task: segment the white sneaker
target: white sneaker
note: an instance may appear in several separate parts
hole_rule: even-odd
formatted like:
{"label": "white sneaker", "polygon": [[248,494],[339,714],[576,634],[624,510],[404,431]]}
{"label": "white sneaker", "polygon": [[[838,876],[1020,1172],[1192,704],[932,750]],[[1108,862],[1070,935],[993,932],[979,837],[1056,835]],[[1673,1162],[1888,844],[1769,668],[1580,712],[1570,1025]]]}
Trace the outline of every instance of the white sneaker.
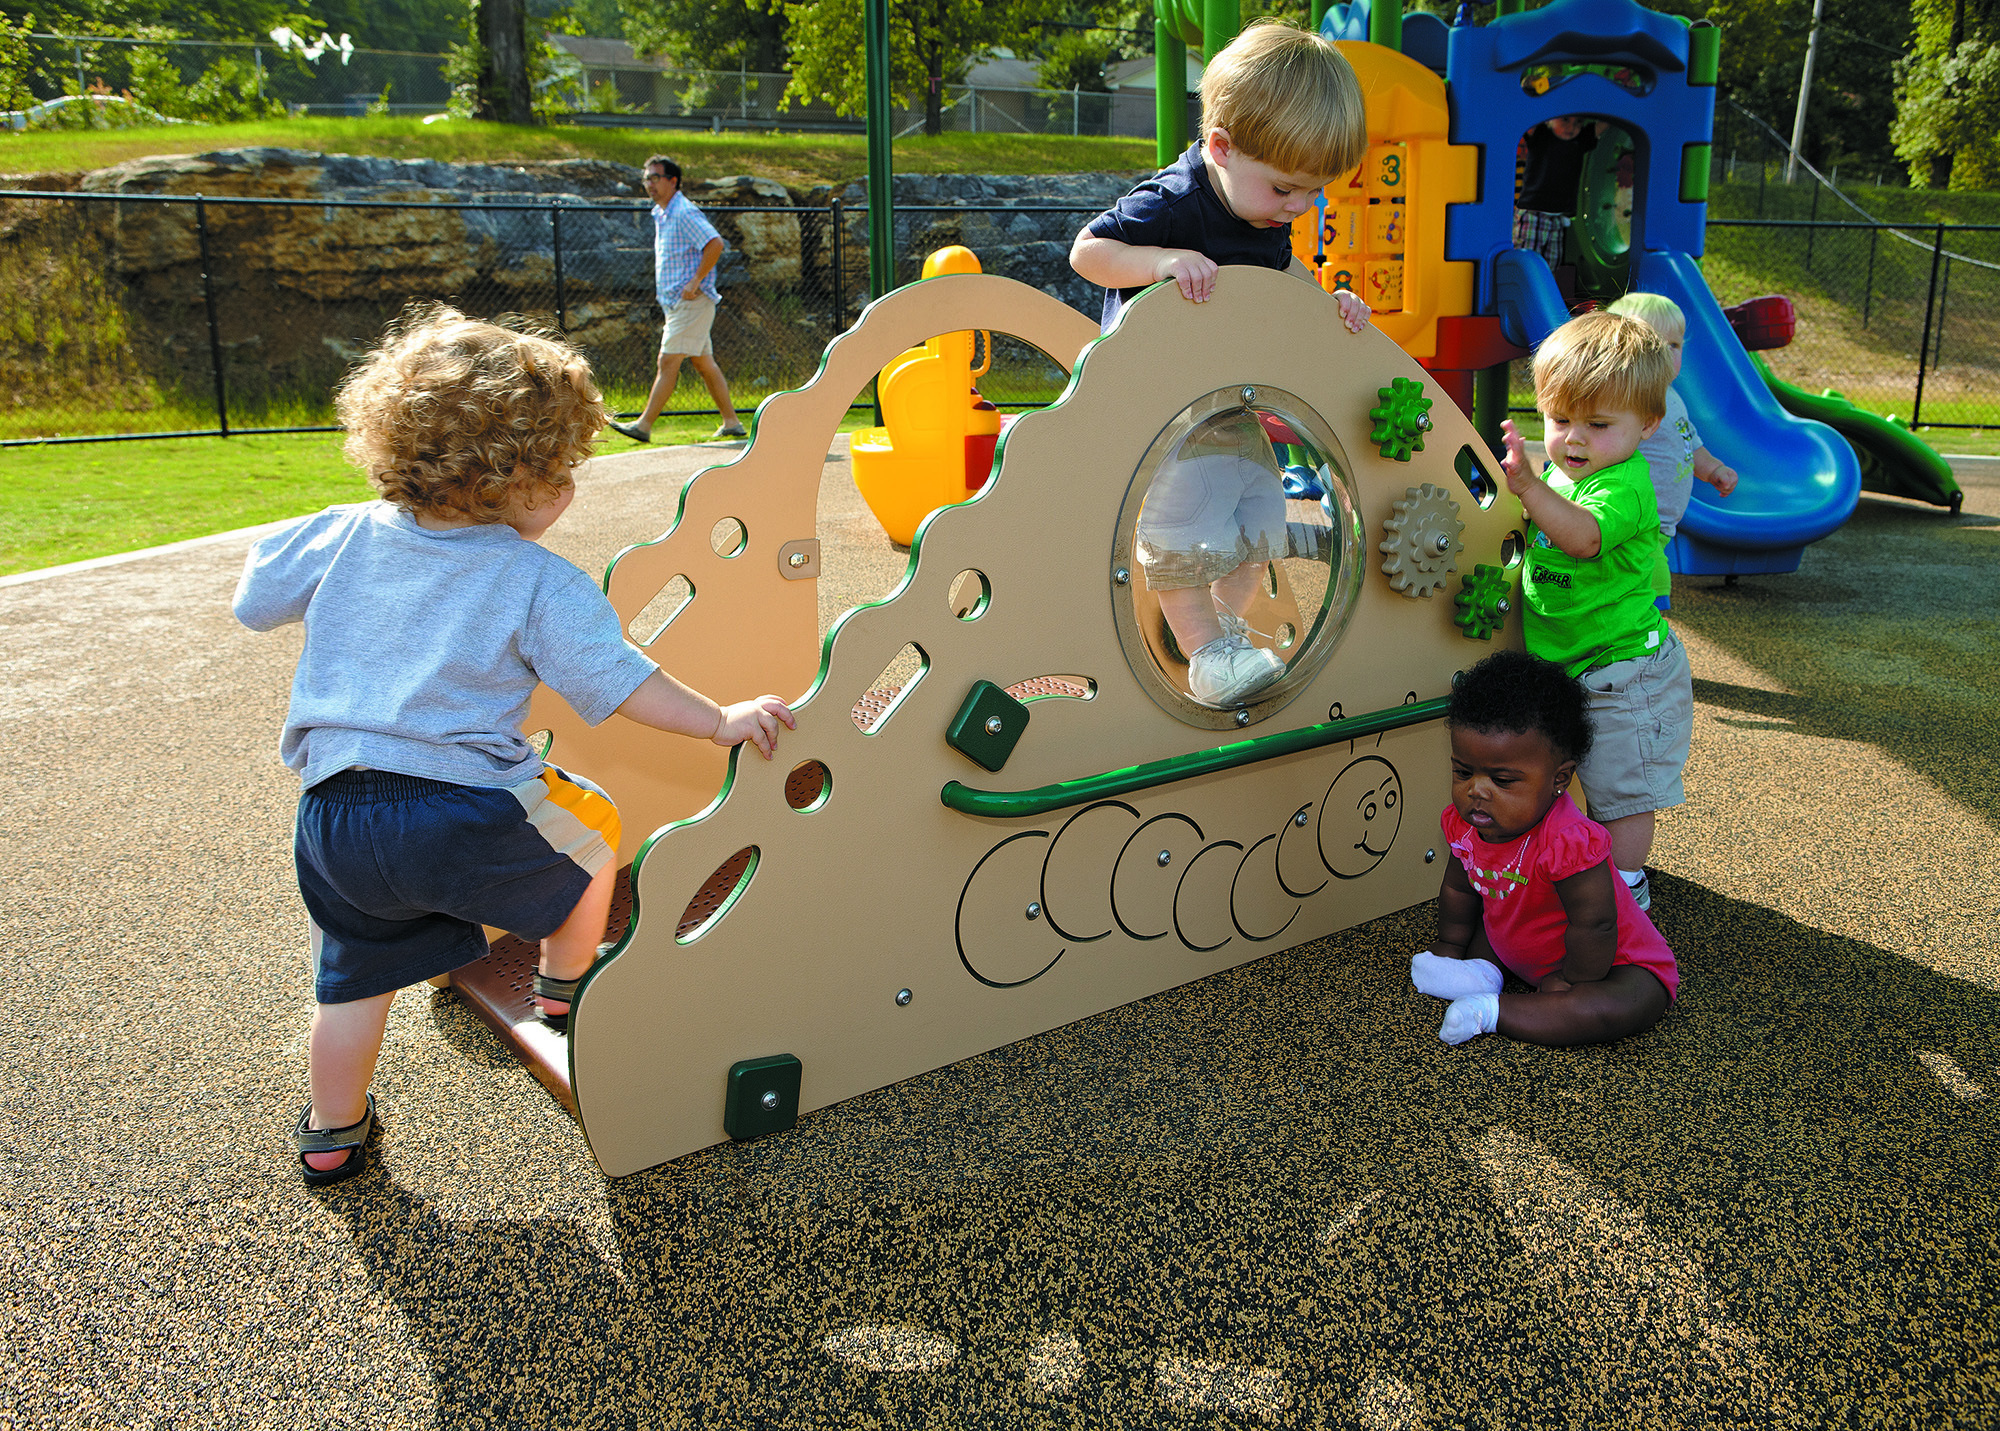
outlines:
{"label": "white sneaker", "polygon": [[1247,697],[1275,682],[1285,671],[1284,661],[1275,652],[1252,646],[1241,632],[1231,632],[1199,648],[1190,659],[1188,670],[1190,696],[1200,704],[1223,710],[1243,703]]}

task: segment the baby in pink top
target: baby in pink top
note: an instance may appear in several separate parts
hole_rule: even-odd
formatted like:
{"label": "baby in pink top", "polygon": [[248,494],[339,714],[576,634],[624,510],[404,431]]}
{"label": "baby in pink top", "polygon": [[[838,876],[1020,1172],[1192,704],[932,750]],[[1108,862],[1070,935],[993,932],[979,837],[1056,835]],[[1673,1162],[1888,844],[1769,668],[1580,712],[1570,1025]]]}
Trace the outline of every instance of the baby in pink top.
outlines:
{"label": "baby in pink top", "polygon": [[[1439,1037],[1452,1045],[1489,1032],[1554,1047],[1607,1042],[1651,1029],[1678,994],[1678,971],[1672,952],[1610,863],[1611,836],[1577,809],[1566,788],[1592,742],[1586,691],[1558,665],[1521,652],[1498,652],[1462,675],[1452,693],[1448,715],[1452,744],[1453,802],[1440,819],[1452,853],[1440,889],[1438,934],[1432,949],[1413,956],[1412,979],[1419,991],[1450,1000]],[[1502,994],[1505,969],[1535,988],[1531,993]]]}

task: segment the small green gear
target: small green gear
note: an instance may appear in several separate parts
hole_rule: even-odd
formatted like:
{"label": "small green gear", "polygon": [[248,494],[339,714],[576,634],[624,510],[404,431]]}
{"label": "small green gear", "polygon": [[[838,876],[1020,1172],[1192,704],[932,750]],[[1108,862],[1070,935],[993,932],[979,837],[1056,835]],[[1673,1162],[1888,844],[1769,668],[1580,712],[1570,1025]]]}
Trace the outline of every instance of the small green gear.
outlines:
{"label": "small green gear", "polygon": [[1489,640],[1504,628],[1506,617],[1512,606],[1511,586],[1504,568],[1477,563],[1472,574],[1464,578],[1461,592],[1453,599],[1457,609],[1453,619],[1467,639]]}
{"label": "small green gear", "polygon": [[1425,435],[1433,426],[1429,413],[1434,400],[1422,396],[1423,383],[1398,376],[1388,386],[1378,390],[1379,405],[1370,409],[1367,415],[1375,422],[1368,440],[1378,444],[1381,457],[1408,462],[1413,452],[1424,450]]}

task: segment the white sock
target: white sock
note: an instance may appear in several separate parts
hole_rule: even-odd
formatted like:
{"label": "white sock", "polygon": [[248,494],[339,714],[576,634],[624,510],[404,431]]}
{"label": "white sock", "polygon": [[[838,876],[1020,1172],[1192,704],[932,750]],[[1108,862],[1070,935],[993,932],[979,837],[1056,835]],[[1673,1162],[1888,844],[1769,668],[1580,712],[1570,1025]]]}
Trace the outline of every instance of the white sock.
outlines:
{"label": "white sock", "polygon": [[1425,950],[1413,956],[1411,967],[1412,982],[1419,992],[1448,1000],[1455,1000],[1478,994],[1498,994],[1503,986],[1503,975],[1497,966],[1484,960],[1447,958]]}
{"label": "white sock", "polygon": [[1457,999],[1448,1007],[1439,1031],[1440,1039],[1450,1045],[1461,1044],[1479,1035],[1497,1031],[1498,993],[1483,993]]}
{"label": "white sock", "polygon": [[1631,871],[1620,869],[1618,873],[1628,888],[1636,888],[1646,877],[1646,873],[1643,867],[1638,870]]}

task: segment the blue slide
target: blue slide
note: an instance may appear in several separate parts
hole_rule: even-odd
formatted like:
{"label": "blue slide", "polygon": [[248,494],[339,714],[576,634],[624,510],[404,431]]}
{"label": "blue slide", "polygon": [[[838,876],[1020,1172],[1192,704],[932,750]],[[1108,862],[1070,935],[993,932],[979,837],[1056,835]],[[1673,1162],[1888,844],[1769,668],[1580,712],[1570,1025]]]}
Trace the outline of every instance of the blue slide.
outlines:
{"label": "blue slide", "polygon": [[[1786,413],[1769,390],[1712,295],[1692,258],[1681,252],[1646,251],[1637,255],[1633,289],[1664,294],[1682,307],[1688,326],[1682,374],[1675,384],[1706,447],[1739,473],[1739,485],[1727,499],[1699,481],[1667,554],[1675,573],[1727,575],[1797,571],[1804,546],[1837,530],[1856,510],[1862,477],[1853,449],[1831,427]],[[1530,348],[1569,317],[1549,267],[1537,254],[1509,250],[1495,258],[1493,284],[1495,306],[1508,341]]]}

